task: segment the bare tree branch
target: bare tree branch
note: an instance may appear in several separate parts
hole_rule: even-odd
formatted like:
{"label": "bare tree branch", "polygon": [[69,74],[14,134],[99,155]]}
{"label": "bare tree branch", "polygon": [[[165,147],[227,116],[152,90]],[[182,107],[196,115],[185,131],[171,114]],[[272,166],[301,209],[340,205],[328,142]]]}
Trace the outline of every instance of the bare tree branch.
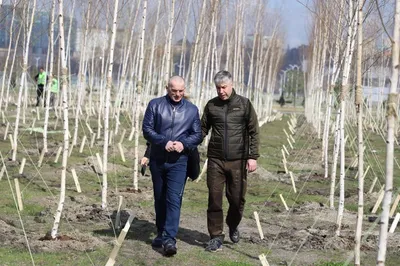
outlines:
{"label": "bare tree branch", "polygon": [[391,43],[395,42],[394,41],[391,36],[388,32],[386,28],[385,23],[384,24],[383,20],[379,6],[378,2],[379,1],[375,0],[376,5],[379,17],[383,28],[385,32],[389,39],[390,39]]}

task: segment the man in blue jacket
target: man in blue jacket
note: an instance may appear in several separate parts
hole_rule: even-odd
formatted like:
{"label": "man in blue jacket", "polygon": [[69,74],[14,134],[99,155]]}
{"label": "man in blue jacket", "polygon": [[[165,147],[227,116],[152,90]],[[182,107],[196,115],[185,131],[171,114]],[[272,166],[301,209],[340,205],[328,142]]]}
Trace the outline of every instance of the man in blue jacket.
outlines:
{"label": "man in blue jacket", "polygon": [[152,243],[152,247],[164,247],[165,255],[170,256],[175,255],[177,251],[176,244],[176,237],[179,225],[181,204],[184,189],[187,176],[186,172],[188,157],[188,151],[196,147],[202,140],[202,133],[199,115],[198,108],[184,98],[185,86],[183,78],[178,76],[174,76],[169,79],[168,86],[166,87],[167,95],[151,100],[148,105],[143,120],[143,134],[146,140],[151,143],[150,164],[150,169],[152,176],[154,194],[157,232],[157,236]]}

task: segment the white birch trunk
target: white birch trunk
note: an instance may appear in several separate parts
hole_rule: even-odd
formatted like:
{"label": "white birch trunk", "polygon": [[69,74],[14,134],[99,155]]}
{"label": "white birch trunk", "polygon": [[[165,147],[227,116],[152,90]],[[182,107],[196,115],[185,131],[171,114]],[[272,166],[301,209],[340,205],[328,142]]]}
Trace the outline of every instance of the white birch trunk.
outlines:
{"label": "white birch trunk", "polygon": [[81,115],[81,108],[83,95],[85,94],[86,76],[86,60],[87,62],[86,56],[87,42],[89,27],[89,23],[91,8],[92,1],[90,0],[88,2],[88,6],[86,14],[86,23],[84,36],[83,43],[82,53],[81,58],[80,67],[78,72],[80,77],[79,80],[79,85],[77,91],[76,89],[77,95],[77,101],[75,105],[76,107],[75,120],[74,133],[72,143],[73,147],[77,145],[78,132],[79,126],[79,119]]}
{"label": "white birch trunk", "polygon": [[[8,98],[4,99],[3,100],[5,84],[6,76],[11,49],[13,41],[13,32],[14,32],[13,28],[15,15],[17,1],[15,0],[13,2],[13,9],[10,28],[10,33],[9,37],[10,39],[7,53],[6,60],[5,60],[3,73],[1,90],[0,99],[0,110],[2,110],[2,107],[3,101],[8,102]],[[12,75],[12,71],[10,71],[10,78]],[[9,88],[9,84],[8,82],[8,86]]]}
{"label": "white birch trunk", "polygon": [[379,247],[377,259],[377,265],[381,266],[385,265],[387,247],[389,215],[393,189],[393,171],[394,149],[394,142],[395,124],[397,119],[398,103],[398,96],[397,89],[398,91],[399,57],[400,19],[400,0],[396,0],[393,35],[392,46],[392,71],[390,93],[387,102],[387,132],[386,161],[385,192],[382,207],[382,211],[380,223],[379,243]]}
{"label": "white birch trunk", "polygon": [[[139,123],[139,117],[142,109],[141,100],[141,94],[143,86],[142,83],[143,75],[144,53],[144,43],[146,28],[147,3],[147,0],[144,0],[143,7],[143,11],[142,24],[140,42],[140,54],[138,75],[137,90],[136,112],[135,115],[135,151],[134,168],[134,172],[133,185],[135,190],[138,190],[138,170],[139,160],[138,162],[139,156],[138,152],[139,146],[139,138],[140,134]],[[170,22],[173,23],[173,14]],[[175,7],[173,3],[172,8]]]}
{"label": "white birch trunk", "polygon": [[[9,96],[11,80],[12,79],[12,75],[9,75],[7,83],[7,87],[5,99],[6,100],[5,103],[4,110],[7,111],[9,102],[10,102]],[[10,69],[10,73],[13,73],[14,69],[15,61],[18,49],[18,46],[15,46],[14,50],[13,57]],[[19,43],[19,39],[21,34],[22,28],[23,27],[19,27],[18,33],[16,38],[15,43]]]}
{"label": "white birch trunk", "polygon": [[166,54],[166,61],[164,78],[165,84],[166,84],[171,74],[171,61],[173,56],[172,51],[172,35],[174,27],[175,13],[175,0],[172,0],[171,5],[170,15],[169,20],[168,39],[168,42]]}
{"label": "white birch trunk", "polygon": [[[13,141],[14,144],[12,156],[12,161],[16,161],[18,142],[18,130],[21,110],[22,96],[23,91],[27,89],[25,84],[28,66],[29,47],[30,43],[31,34],[34,21],[34,17],[36,8],[36,0],[33,0],[32,5],[31,14],[30,18],[27,13],[24,17],[30,19],[30,22],[26,22],[26,26],[28,27],[26,39],[24,46],[24,54],[22,70],[21,78],[17,103],[17,111],[15,124],[14,128]],[[29,13],[29,8],[26,6],[26,12]],[[25,3],[29,6],[28,2]],[[27,100],[25,97],[25,101]]]}
{"label": "white birch trunk", "polygon": [[115,0],[114,5],[113,25],[112,30],[110,46],[109,60],[109,64],[107,76],[107,82],[105,99],[104,116],[104,133],[103,156],[103,172],[102,195],[102,209],[105,209],[107,206],[107,193],[108,185],[107,174],[108,170],[107,168],[108,162],[109,128],[109,122],[110,96],[113,79],[112,81],[112,77],[114,60],[114,51],[116,36],[117,25],[118,5],[118,0]]}
{"label": "white birch trunk", "polygon": [[50,100],[50,93],[52,85],[53,72],[54,56],[54,39],[55,7],[55,0],[52,0],[51,15],[50,22],[49,41],[50,51],[49,55],[50,59],[49,72],[48,78],[49,76],[49,81],[46,87],[47,92],[46,95],[46,100],[45,117],[44,121],[43,140],[43,149],[45,153],[48,152],[47,138],[48,122],[49,118]]}
{"label": "white birch trunk", "polygon": [[360,255],[361,241],[362,231],[364,203],[364,159],[363,125],[363,102],[362,79],[362,66],[363,44],[363,7],[364,1],[359,1],[358,6],[358,27],[357,31],[358,37],[357,62],[357,87],[356,92],[355,103],[357,112],[358,120],[357,126],[358,130],[358,209],[356,225],[355,240],[355,246],[354,250],[355,254],[354,263],[357,266],[361,265],[360,262]]}
{"label": "white birch trunk", "polygon": [[340,193],[338,210],[337,217],[337,226],[336,235],[340,235],[341,225],[343,216],[344,208],[344,191],[345,183],[344,185],[345,175],[345,144],[344,142],[345,134],[344,130],[345,118],[346,98],[348,93],[348,82],[353,52],[354,36],[354,28],[357,22],[357,18],[353,16],[353,0],[349,2],[349,23],[347,41],[346,45],[345,60],[342,81],[342,89],[340,97],[340,107],[341,111],[340,124],[340,185]]}
{"label": "white birch trunk", "polygon": [[184,29],[184,33],[182,41],[182,45],[181,52],[179,67],[179,76],[184,77],[185,69],[185,62],[186,50],[187,34],[189,22],[189,18],[192,1],[189,1],[188,5],[186,8],[186,16]]}
{"label": "white birch trunk", "polygon": [[65,43],[64,38],[64,28],[63,5],[63,0],[58,0],[59,6],[58,10],[59,10],[59,50],[61,56],[62,72],[62,88],[61,92],[63,93],[63,128],[64,134],[63,143],[62,166],[61,176],[60,195],[59,201],[57,209],[55,216],[53,227],[51,231],[51,236],[54,240],[58,235],[58,230],[60,222],[62,212],[65,200],[66,180],[66,174],[68,158],[69,142],[69,136],[68,113],[68,93],[67,91],[68,87],[67,70],[67,66],[65,52],[64,47]]}
{"label": "white birch trunk", "polygon": [[190,72],[191,70],[190,77],[189,86],[187,92],[189,95],[192,94],[194,95],[195,91],[195,87],[194,86],[196,77],[195,72],[197,68],[197,58],[198,58],[197,54],[197,50],[199,45],[200,37],[202,30],[202,26],[205,12],[206,8],[206,2],[208,1],[203,0],[203,2],[199,19],[199,23],[197,27],[197,31],[193,49],[191,53],[190,59],[191,61]]}
{"label": "white birch trunk", "polygon": [[[157,11],[156,20],[154,28],[153,36],[152,41],[152,45],[150,54],[150,58],[148,70],[147,83],[147,87],[146,91],[150,93],[150,89],[153,85],[155,87],[158,85],[152,82],[155,80],[153,76],[153,65],[155,49],[156,42],[158,29],[158,23],[160,15],[161,1],[162,0],[158,0],[158,4]],[[153,95],[153,93],[149,94],[152,95]]]}

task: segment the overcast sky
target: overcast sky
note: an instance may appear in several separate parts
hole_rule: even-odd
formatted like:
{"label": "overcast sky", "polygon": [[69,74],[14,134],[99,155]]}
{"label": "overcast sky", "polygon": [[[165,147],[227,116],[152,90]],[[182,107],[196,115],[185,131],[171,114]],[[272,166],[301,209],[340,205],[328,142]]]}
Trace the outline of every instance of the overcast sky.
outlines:
{"label": "overcast sky", "polygon": [[287,44],[291,47],[296,47],[302,44],[308,44],[308,38],[310,31],[310,13],[304,5],[309,5],[310,5],[309,0],[299,0],[303,5],[296,0],[270,0],[270,6],[275,9],[280,10],[284,20],[283,26],[286,31],[286,38]]}

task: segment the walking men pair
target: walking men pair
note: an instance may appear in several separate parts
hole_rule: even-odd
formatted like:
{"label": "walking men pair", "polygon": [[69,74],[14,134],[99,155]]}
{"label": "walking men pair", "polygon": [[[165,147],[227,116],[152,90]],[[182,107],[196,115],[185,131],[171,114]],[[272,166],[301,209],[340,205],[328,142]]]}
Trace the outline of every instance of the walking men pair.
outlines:
{"label": "walking men pair", "polygon": [[155,247],[164,247],[164,251],[167,256],[175,255],[177,251],[175,238],[178,230],[182,198],[186,180],[187,152],[197,146],[212,128],[212,133],[208,149],[207,185],[209,191],[207,215],[207,222],[210,239],[205,250],[213,252],[220,250],[224,241],[222,204],[224,187],[226,184],[226,194],[229,204],[229,208],[226,220],[229,230],[229,235],[232,242],[237,243],[240,237],[238,227],[242,218],[247,184],[247,173],[255,170],[257,166],[258,150],[258,126],[257,117],[251,103],[248,99],[237,94],[233,88],[232,77],[228,71],[220,71],[215,75],[214,80],[218,96],[210,100],[205,107],[200,123],[198,108],[183,98],[185,88],[183,78],[175,76],[169,80],[166,96],[152,100],[146,110],[143,122],[143,135],[152,145],[150,157],[150,170],[152,175],[155,203],[157,235],[151,244]]}

